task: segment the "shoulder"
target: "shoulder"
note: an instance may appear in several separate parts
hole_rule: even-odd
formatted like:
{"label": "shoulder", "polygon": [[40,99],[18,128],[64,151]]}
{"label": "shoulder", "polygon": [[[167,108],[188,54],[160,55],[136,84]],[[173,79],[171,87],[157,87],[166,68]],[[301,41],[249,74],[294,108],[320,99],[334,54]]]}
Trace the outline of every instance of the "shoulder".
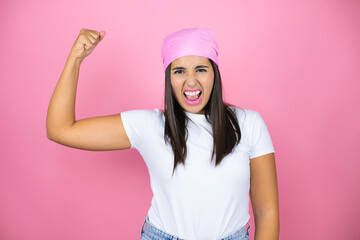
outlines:
{"label": "shoulder", "polygon": [[162,109],[156,108],[151,110],[143,109],[128,110],[126,111],[120,113],[122,114],[131,115],[141,117],[157,117],[163,114],[163,111],[161,110]]}
{"label": "shoulder", "polygon": [[157,120],[162,120],[163,116],[163,112],[161,109],[157,108],[150,110],[142,109],[130,110],[122,112],[121,113],[121,117],[133,121],[143,122],[150,123]]}
{"label": "shoulder", "polygon": [[255,111],[256,110],[247,109],[232,105],[229,106],[229,107],[235,114],[238,120],[239,124],[244,125],[248,125],[246,126],[252,125],[260,115],[259,112]]}

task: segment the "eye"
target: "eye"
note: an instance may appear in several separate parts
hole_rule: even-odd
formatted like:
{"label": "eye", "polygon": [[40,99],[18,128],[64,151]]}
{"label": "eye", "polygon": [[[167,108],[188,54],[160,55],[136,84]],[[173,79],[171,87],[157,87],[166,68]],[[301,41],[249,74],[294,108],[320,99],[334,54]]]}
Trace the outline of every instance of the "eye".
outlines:
{"label": "eye", "polygon": [[179,74],[183,72],[183,70],[178,70],[174,71],[174,74]]}
{"label": "eye", "polygon": [[207,72],[207,70],[205,69],[199,69],[196,71],[203,72]]}

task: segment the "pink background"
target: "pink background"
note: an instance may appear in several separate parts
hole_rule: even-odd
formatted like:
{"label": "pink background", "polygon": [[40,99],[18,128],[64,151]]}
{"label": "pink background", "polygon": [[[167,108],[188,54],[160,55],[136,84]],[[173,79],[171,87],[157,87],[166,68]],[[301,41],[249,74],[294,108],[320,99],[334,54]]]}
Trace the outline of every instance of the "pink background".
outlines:
{"label": "pink background", "polygon": [[[119,239],[139,239],[141,226],[149,208],[152,196],[147,168],[138,152],[134,150],[95,152],[72,149],[49,141],[46,136],[45,123],[48,104],[69,52],[81,28],[107,31],[105,38],[81,66],[76,107],[76,119],[101,115],[113,114],[132,109],[152,109],[163,106],[164,75],[160,51],[163,39],[169,33],[187,27],[209,27],[215,31],[219,45],[219,59],[224,88],[225,100],[233,104],[260,112],[268,127],[275,147],[280,201],[281,240],[323,239],[359,239],[360,196],[359,151],[360,139],[360,2],[339,0],[316,1],[312,0],[240,1],[112,1],[108,0],[96,1],[7,1],[0,2],[0,106],[1,110],[0,143],[0,239],[8,240]],[[254,236],[254,219],[251,211],[251,240]]]}

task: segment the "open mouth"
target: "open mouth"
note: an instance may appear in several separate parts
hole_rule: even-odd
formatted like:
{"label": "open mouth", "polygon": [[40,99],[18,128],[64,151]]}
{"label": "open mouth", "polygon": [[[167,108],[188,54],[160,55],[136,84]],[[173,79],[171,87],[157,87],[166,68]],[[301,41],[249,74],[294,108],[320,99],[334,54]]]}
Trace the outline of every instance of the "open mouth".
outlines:
{"label": "open mouth", "polygon": [[184,93],[184,97],[186,102],[190,105],[195,105],[199,103],[201,99],[201,97],[202,91],[198,89],[194,90],[185,90]]}

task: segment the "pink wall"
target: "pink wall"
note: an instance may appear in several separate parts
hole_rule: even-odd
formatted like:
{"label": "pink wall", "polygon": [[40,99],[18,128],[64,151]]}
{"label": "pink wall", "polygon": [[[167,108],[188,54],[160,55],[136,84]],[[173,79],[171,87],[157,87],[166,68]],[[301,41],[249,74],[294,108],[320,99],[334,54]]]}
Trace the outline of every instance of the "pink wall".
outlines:
{"label": "pink wall", "polygon": [[[146,166],[138,153],[133,150],[102,152],[92,152],[68,148],[49,141],[46,136],[45,122],[48,103],[72,45],[81,28],[107,31],[105,38],[81,66],[76,108],[77,118],[117,113],[132,109],[151,109],[162,106],[164,75],[160,52],[163,38],[171,32],[187,27],[210,27],[216,32],[220,49],[219,61],[227,101],[242,107],[259,111],[267,124],[275,146],[280,200],[281,240],[323,239],[360,239],[359,225],[360,209],[359,171],[360,117],[360,1],[291,1],[287,0],[265,1],[141,1],[69,1],[6,1],[0,2],[0,107],[1,111],[0,140],[0,239],[8,240],[119,239],[139,239],[141,225],[149,207],[152,195]],[[251,227],[251,240],[255,235]],[[255,226],[252,214],[250,223]]]}

